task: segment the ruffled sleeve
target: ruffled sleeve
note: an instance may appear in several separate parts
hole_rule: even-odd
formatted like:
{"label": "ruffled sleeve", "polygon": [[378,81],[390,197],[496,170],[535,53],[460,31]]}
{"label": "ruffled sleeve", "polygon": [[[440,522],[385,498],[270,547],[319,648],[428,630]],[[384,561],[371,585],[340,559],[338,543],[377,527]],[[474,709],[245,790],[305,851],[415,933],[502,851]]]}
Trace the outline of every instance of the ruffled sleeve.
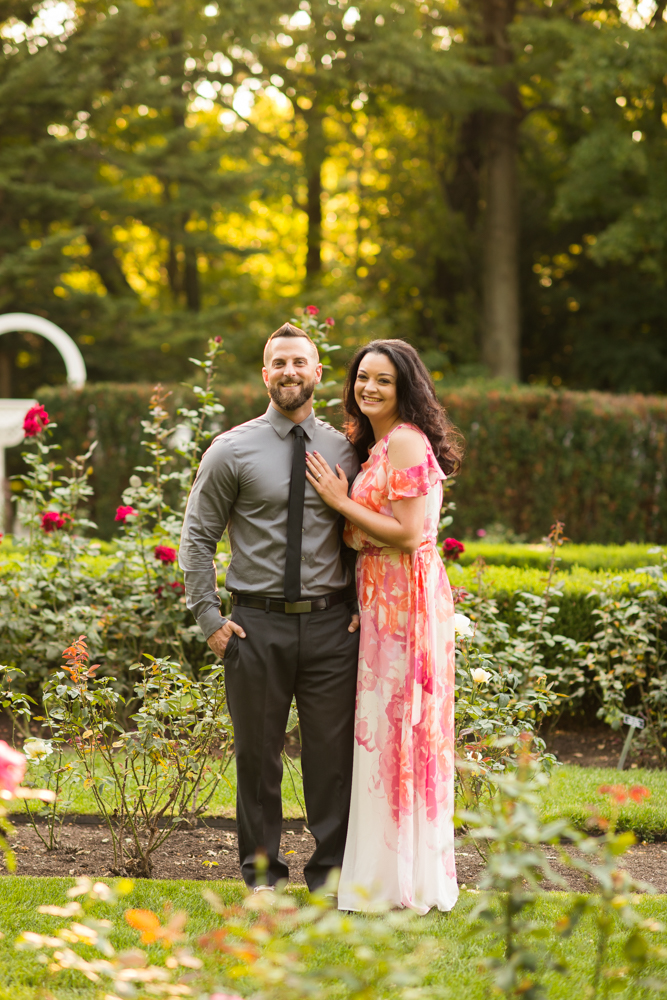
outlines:
{"label": "ruffled sleeve", "polygon": [[387,487],[388,499],[391,501],[427,495],[436,482],[446,478],[441,468],[429,448],[424,461],[418,465],[403,469],[395,469],[389,464],[387,474]]}

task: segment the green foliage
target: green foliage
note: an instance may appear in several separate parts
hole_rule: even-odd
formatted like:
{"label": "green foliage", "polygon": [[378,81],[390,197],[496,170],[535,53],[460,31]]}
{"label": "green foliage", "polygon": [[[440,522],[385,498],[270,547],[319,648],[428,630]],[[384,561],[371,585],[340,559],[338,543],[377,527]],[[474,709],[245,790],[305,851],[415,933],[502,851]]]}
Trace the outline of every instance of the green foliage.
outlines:
{"label": "green foliage", "polygon": [[[466,438],[467,455],[454,492],[457,505],[453,534],[475,538],[478,530],[499,521],[535,542],[541,541],[545,526],[561,519],[574,543],[609,543],[609,555],[579,553],[575,547],[563,550],[563,565],[577,564],[592,569],[622,569],[635,564],[633,550],[615,548],[625,542],[664,542],[667,522],[667,495],[662,478],[667,442],[667,404],[661,399],[523,389],[490,391],[470,388],[442,393],[441,398]],[[67,457],[75,457],[95,439],[100,443],[92,456],[94,498],[90,511],[105,538],[110,537],[117,499],[142,456],[142,422],[153,390],[146,385],[89,384],[80,390],[46,388],[38,395],[57,425],[53,438]],[[227,429],[263,413],[267,404],[266,389],[258,381],[225,387],[216,394],[225,411],[211,419],[211,431]],[[171,412],[194,405],[196,398],[186,386],[168,386],[172,394],[163,404]],[[544,556],[537,551],[529,558],[517,547],[523,559],[510,565],[544,565]],[[10,472],[20,472],[16,449],[10,456]],[[337,387],[329,384],[321,397],[335,399]],[[340,425],[341,415],[331,406],[331,420]],[[489,551],[489,563],[504,562]],[[654,560],[642,557],[641,566]]]}
{"label": "green foliage", "polygon": [[600,606],[593,612],[598,627],[580,660],[583,684],[591,688],[602,704],[597,714],[615,729],[621,727],[623,714],[633,714],[644,718],[646,725],[640,736],[642,743],[658,751],[664,757],[667,753],[667,679],[664,672],[667,659],[667,609],[665,602],[667,578],[661,577],[655,581],[654,588],[619,600],[602,590],[599,594]]}
{"label": "green foliage", "polygon": [[[488,844],[489,858],[479,886],[485,893],[471,915],[474,933],[492,933],[503,942],[502,956],[492,955],[484,963],[492,972],[496,989],[508,996],[543,997],[545,972],[568,973],[568,969],[554,946],[558,936],[569,938],[584,914],[591,913],[596,931],[596,948],[586,995],[591,997],[606,996],[611,981],[618,990],[632,984],[635,989],[664,989],[664,979],[639,979],[653,960],[660,962],[663,976],[666,952],[654,943],[653,935],[664,928],[654,921],[645,920],[636,908],[637,891],[655,891],[651,885],[634,880],[619,864],[619,858],[636,840],[632,833],[616,833],[617,810],[612,799],[626,799],[628,794],[617,787],[599,788],[601,794],[611,793],[612,820],[602,838],[587,837],[571,827],[563,817],[544,823],[539,817],[540,792],[549,780],[529,750],[530,734],[522,736],[518,769],[514,773],[494,776],[495,792],[476,812],[462,811],[459,819],[468,825],[471,840]],[[559,887],[566,883],[550,862],[555,859],[587,875],[591,891],[579,897],[550,931],[530,919],[544,879]],[[624,963],[621,967],[610,964],[612,940],[621,945]],[[646,795],[646,789],[634,785],[629,794],[638,801]],[[566,847],[563,839],[578,846],[576,854]]]}
{"label": "green foliage", "polygon": [[[47,315],[78,338],[94,379],[133,379],[147,372],[173,381],[198,338],[223,332],[230,347],[227,380],[246,378],[264,335],[281,322],[303,290],[348,323],[350,347],[372,333],[407,337],[420,347],[439,380],[479,374],[485,183],[491,119],[512,104],[521,124],[510,158],[518,160],[523,377],[536,383],[663,392],[666,380],[664,260],[664,22],[613,0],[567,0],[559,5],[524,0],[498,9],[507,22],[501,64],[494,63],[492,9],[469,2],[401,5],[384,0],[360,5],[357,22],[346,21],[345,6],[310,0],[307,21],[291,3],[231,0],[216,9],[190,2],[97,4],[49,18],[18,0],[8,0],[2,12],[3,60],[0,70],[1,184],[5,213],[0,259],[1,308]],[[65,379],[56,350],[36,337],[18,333],[2,343],[18,396],[31,393],[36,383]]]}
{"label": "green foliage", "polygon": [[46,725],[58,746],[70,745],[85,787],[91,790],[99,814],[106,823],[113,845],[116,874],[151,875],[154,854],[181,822],[190,822],[206,811],[231,759],[231,722],[225,714],[223,667],[202,671],[195,681],[173,663],[148,657],[150,663],[134,664],[131,670],[136,679],[128,728],[118,723],[118,703],[124,699],[112,687],[110,678],[93,679],[96,666],[91,666],[83,636],[64,652],[66,666],[50,675],[43,692]]}

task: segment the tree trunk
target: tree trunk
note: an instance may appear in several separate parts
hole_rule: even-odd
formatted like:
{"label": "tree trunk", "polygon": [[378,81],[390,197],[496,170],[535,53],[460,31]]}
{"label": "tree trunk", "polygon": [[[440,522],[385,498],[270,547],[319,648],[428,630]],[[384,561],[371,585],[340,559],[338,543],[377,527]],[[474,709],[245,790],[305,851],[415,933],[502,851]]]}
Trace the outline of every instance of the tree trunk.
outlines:
{"label": "tree trunk", "polygon": [[482,357],[493,377],[519,380],[520,339],[518,252],[517,145],[517,118],[512,114],[490,113],[489,118],[485,172],[485,208],[483,262],[483,322]]}
{"label": "tree trunk", "polygon": [[1,351],[0,354],[0,398],[12,398],[12,361],[8,353]]}
{"label": "tree trunk", "polygon": [[[174,299],[178,300],[184,292],[186,309],[198,313],[201,304],[200,281],[198,272],[197,251],[193,235],[188,232],[186,227],[191,215],[191,211],[184,211],[179,214],[172,209],[172,216],[169,221],[169,230],[167,271],[170,288]],[[188,140],[185,134],[185,117],[187,102],[182,90],[185,54],[183,32],[179,27],[166,33],[171,51],[169,59],[172,82],[172,90],[171,115],[174,128],[181,131],[180,144],[184,151]],[[164,179],[165,202],[169,204],[172,200],[169,188],[169,179]],[[183,199],[183,189],[180,178],[176,178],[178,185],[178,197]],[[178,254],[182,249],[183,255],[183,264],[179,263]],[[175,146],[174,152],[177,153],[179,147]]]}
{"label": "tree trunk", "polygon": [[304,161],[307,183],[307,204],[306,209],[308,220],[306,269],[307,279],[312,279],[321,272],[321,239],[322,219],[321,196],[322,190],[321,173],[325,155],[325,144],[322,115],[313,109],[305,114],[307,133]]}
{"label": "tree trunk", "polygon": [[492,62],[504,79],[498,81],[498,94],[509,105],[508,109],[488,112],[484,171],[485,203],[482,289],[483,295],[482,357],[493,376],[515,380],[519,379],[520,337],[518,259],[518,239],[517,154],[520,101],[515,85],[508,79],[513,57],[508,31],[515,15],[515,0],[483,0],[481,8],[485,44],[492,50]]}
{"label": "tree trunk", "polygon": [[108,292],[112,295],[119,296],[123,295],[134,296],[134,292],[127,280],[119,262],[114,254],[112,245],[100,227],[88,223],[85,230],[86,239],[90,248],[89,262],[92,269],[96,271]]}
{"label": "tree trunk", "polygon": [[200,311],[200,288],[197,259],[197,248],[186,245],[184,249],[185,256],[184,267],[183,283],[186,299],[186,306],[188,310],[195,312]]}

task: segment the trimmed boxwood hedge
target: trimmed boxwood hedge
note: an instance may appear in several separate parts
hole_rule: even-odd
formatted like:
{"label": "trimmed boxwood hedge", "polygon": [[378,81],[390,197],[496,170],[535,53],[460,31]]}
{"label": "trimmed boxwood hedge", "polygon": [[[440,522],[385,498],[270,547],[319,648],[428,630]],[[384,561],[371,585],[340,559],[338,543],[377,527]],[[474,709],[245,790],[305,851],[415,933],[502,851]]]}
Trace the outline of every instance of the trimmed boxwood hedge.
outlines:
{"label": "trimmed boxwood hedge", "polygon": [[[627,543],[623,545],[587,545],[567,544],[558,550],[558,569],[568,571],[575,567],[581,567],[592,571],[633,569],[660,563],[660,554],[652,545]],[[459,558],[460,565],[468,566],[480,558],[489,565],[498,565],[547,570],[551,559],[549,547],[543,544],[525,545],[508,543],[500,544],[466,541],[464,553]]]}
{"label": "trimmed boxwood hedge", "polygon": [[[655,589],[655,581],[652,577],[629,570],[615,573],[608,571],[594,572],[585,568],[575,567],[569,572],[558,573],[554,579],[561,591],[561,596],[556,600],[561,610],[551,631],[581,641],[590,641],[600,626],[593,612],[599,604],[592,593],[604,586],[617,596],[626,596],[636,589]],[[520,623],[514,609],[522,592],[543,594],[546,584],[546,574],[541,570],[507,566],[488,566],[483,577],[486,593],[497,601],[499,609],[499,619],[506,622],[513,628]],[[478,589],[476,568],[449,564],[447,571],[452,587],[461,587],[474,594]]]}
{"label": "trimmed boxwood hedge", "polygon": [[[443,401],[467,440],[467,456],[452,496],[458,506],[452,534],[474,537],[477,529],[499,522],[537,542],[557,517],[565,522],[568,536],[579,543],[667,542],[667,498],[665,476],[667,465],[667,398],[520,388],[502,390],[471,387],[443,393]],[[88,384],[80,390],[47,387],[37,394],[59,425],[54,438],[62,445],[64,455],[78,453],[94,436],[100,441],[94,460],[96,499],[92,513],[104,538],[112,535],[114,510],[134,465],[141,463],[141,426],[152,390],[150,384]],[[222,425],[225,429],[262,413],[267,405],[266,390],[259,380],[248,384],[226,386],[219,395],[226,409]],[[20,469],[19,447],[8,451],[10,475]],[[172,405],[188,401],[187,388],[173,387]]]}

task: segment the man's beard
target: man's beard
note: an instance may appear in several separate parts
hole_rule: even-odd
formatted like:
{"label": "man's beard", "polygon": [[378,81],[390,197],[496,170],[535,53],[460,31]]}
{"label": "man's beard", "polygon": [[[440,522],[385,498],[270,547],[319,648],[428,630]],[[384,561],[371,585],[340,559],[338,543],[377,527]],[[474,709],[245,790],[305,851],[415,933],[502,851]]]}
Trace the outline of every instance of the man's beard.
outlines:
{"label": "man's beard", "polygon": [[280,385],[274,385],[269,387],[269,393],[272,400],[277,407],[286,411],[293,411],[298,409],[312,397],[317,382],[313,380],[314,381],[302,383],[299,392],[293,393],[286,390]]}

